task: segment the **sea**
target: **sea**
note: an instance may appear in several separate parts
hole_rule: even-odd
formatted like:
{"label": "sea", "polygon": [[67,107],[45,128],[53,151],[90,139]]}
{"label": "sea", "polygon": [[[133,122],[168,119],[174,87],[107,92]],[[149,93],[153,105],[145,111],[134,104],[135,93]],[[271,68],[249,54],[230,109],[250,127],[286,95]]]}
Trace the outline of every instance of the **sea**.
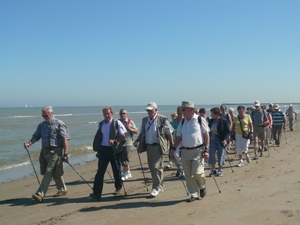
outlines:
{"label": "sea", "polygon": [[[41,107],[26,107],[15,108],[0,108],[0,183],[28,177],[35,176],[33,166],[39,175],[39,155],[41,147],[41,141],[37,142],[29,148],[28,153],[23,147],[23,143],[28,142],[31,138],[39,123],[43,121],[41,114]],[[95,106],[89,107],[86,106],[82,107],[53,107],[54,111],[54,117],[63,121],[69,129],[71,139],[69,142],[69,161],[74,167],[85,164],[95,159],[95,154],[92,148],[93,139],[98,127],[98,124],[103,118],[102,112],[103,106]],[[113,106],[114,118],[119,118],[119,111],[125,108],[128,112],[128,117],[135,122],[138,129],[141,125],[142,118],[146,116],[145,106]],[[158,108],[159,113],[171,119],[171,114],[176,111],[177,105],[159,105]],[[219,107],[221,104],[207,104],[203,105],[195,105],[196,108],[206,108],[208,117],[210,115],[209,110],[214,107]],[[237,105],[244,105],[245,107],[252,106],[251,104],[227,104],[227,108],[234,108],[236,113]],[[285,111],[288,107],[290,103],[281,103],[281,108]],[[293,104],[299,113],[300,108],[300,104]],[[70,165],[64,164],[66,169]],[[33,167],[30,159],[32,159]]]}

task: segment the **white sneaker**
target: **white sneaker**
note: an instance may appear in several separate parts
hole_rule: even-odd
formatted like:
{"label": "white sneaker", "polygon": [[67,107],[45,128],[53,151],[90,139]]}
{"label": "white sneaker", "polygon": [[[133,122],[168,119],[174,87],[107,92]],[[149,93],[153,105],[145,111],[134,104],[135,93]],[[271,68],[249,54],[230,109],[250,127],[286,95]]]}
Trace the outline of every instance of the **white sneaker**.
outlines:
{"label": "white sneaker", "polygon": [[246,158],[248,164],[249,162],[250,164],[251,160],[249,155],[246,155]]}
{"label": "white sneaker", "polygon": [[163,191],[160,189],[156,190],[158,189],[153,189],[151,193],[149,194],[154,197],[155,197],[161,192]]}
{"label": "white sneaker", "polygon": [[128,179],[128,177],[126,173],[122,173],[121,179],[124,181],[127,179]]}
{"label": "white sneaker", "polygon": [[133,178],[132,177],[132,175],[130,171],[129,171],[125,174],[127,175],[127,179]]}
{"label": "white sneaker", "polygon": [[244,166],[244,163],[240,161],[237,166],[240,167]]}

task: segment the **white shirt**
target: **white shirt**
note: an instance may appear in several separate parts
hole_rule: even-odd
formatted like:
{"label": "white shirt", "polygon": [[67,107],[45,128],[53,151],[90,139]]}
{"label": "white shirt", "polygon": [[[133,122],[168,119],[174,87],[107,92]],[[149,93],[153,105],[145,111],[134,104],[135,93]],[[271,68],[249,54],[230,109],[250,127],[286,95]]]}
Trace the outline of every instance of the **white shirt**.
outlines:
{"label": "white shirt", "polygon": [[210,131],[210,130],[204,118],[201,117],[202,125],[201,129],[198,120],[198,115],[194,114],[190,121],[186,120],[185,118],[182,126],[182,122],[178,125],[177,132],[176,136],[181,136],[182,139],[181,144],[184,147],[188,147],[190,148],[198,146],[204,144],[203,135],[201,135]]}
{"label": "white shirt", "polygon": [[[152,119],[148,117],[147,124],[146,122],[145,129],[145,140],[147,144],[159,143],[157,135],[157,120],[158,114],[156,114]],[[166,120],[165,125],[164,124],[166,134],[170,134],[173,133],[174,129],[171,124],[170,124],[168,120]],[[154,118],[154,122],[153,120]]]}
{"label": "white shirt", "polygon": [[[106,122],[104,119],[104,122],[103,122],[101,131],[103,136],[101,144],[103,146],[109,146],[109,141],[110,127],[112,122],[112,118],[109,122]],[[125,134],[127,131],[123,124],[118,120],[117,119],[118,126],[118,130],[119,134]]]}

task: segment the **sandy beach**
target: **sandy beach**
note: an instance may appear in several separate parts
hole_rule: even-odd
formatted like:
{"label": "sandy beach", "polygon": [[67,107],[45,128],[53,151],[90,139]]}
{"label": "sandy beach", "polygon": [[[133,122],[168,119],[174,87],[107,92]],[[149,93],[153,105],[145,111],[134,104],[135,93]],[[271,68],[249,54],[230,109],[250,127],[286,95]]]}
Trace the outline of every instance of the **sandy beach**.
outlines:
{"label": "sandy beach", "polygon": [[[131,155],[131,170],[134,177],[124,183],[128,195],[116,198],[111,196],[115,186],[106,172],[103,197],[99,202],[88,197],[92,190],[72,169],[66,169],[64,177],[68,190],[68,195],[56,198],[51,197],[57,192],[53,181],[43,203],[38,203],[30,197],[36,190],[38,185],[36,177],[22,179],[0,184],[0,218],[1,224],[30,224],[34,225],[41,224],[121,224],[182,224],[186,225],[207,224],[275,224],[279,225],[288,224],[300,224],[300,178],[298,170],[300,157],[300,133],[296,126],[295,132],[286,131],[282,136],[281,147],[269,146],[269,153],[264,151],[264,157],[260,157],[257,161],[253,160],[250,164],[245,162],[245,167],[237,168],[238,159],[234,151],[230,151],[229,157],[232,167],[231,169],[227,159],[223,177],[215,177],[221,193],[220,193],[212,177],[208,177],[210,169],[206,168],[207,183],[207,195],[202,199],[186,204],[188,197],[181,180],[174,176],[176,172],[175,168],[164,171],[165,183],[165,191],[154,198],[148,198],[152,185],[147,185],[149,192],[147,192],[137,154],[134,150]],[[97,160],[82,166],[73,165],[76,169],[92,186],[97,167]],[[147,179],[151,178],[146,162],[145,153],[141,156]],[[249,151],[252,159],[254,157],[252,144]],[[72,165],[72,157],[69,161]],[[112,173],[109,165],[108,170]]]}

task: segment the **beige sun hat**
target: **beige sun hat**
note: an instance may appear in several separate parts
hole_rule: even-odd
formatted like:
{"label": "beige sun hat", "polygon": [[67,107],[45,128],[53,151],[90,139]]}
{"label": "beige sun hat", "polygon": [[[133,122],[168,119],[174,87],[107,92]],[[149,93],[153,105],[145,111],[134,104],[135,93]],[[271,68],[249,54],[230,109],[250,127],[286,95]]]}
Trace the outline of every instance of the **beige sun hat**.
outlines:
{"label": "beige sun hat", "polygon": [[195,108],[194,103],[191,101],[182,101],[181,107],[194,108]]}
{"label": "beige sun hat", "polygon": [[277,104],[275,104],[274,107],[274,109],[279,109],[281,107]]}

